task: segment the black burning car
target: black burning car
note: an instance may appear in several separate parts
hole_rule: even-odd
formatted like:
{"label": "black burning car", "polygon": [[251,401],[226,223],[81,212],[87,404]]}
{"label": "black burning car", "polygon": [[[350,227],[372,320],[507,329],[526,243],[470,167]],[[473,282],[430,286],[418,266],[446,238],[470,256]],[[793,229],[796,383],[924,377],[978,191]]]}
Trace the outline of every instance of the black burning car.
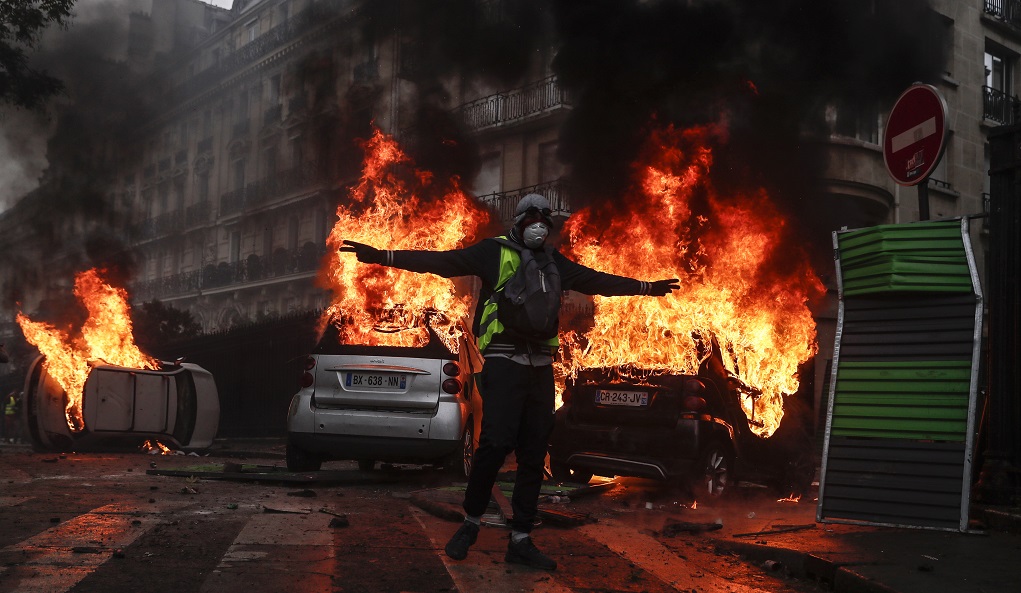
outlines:
{"label": "black burning car", "polygon": [[752,431],[739,402],[742,392],[748,393],[750,388],[728,373],[723,366],[718,344],[714,344],[696,374],[650,374],[641,380],[623,378],[615,369],[587,369],[567,382],[563,396],[564,404],[556,413],[556,421],[549,449],[551,474],[558,480],[585,483],[594,475],[651,478],[690,486],[695,497],[720,497],[735,486],[739,478],[770,484],[778,493],[800,495],[809,488],[815,471],[812,443],[807,433],[775,440],[759,438]]}

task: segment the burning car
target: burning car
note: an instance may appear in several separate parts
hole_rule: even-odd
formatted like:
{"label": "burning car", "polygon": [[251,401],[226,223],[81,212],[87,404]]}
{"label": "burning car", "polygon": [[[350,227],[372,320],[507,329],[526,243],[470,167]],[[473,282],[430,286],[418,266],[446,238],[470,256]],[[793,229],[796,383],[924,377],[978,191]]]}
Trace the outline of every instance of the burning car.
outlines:
{"label": "burning car", "polygon": [[24,390],[23,420],[26,431],[35,449],[43,451],[76,451],[126,447],[139,448],[145,440],[155,439],[172,448],[182,450],[201,450],[211,445],[219,424],[219,401],[215,381],[210,373],[197,365],[186,363],[162,363],[158,369],[131,368],[105,364],[93,365],[84,384],[80,407],[73,407],[81,416],[69,416],[68,394],[46,369],[45,357],[39,355],[29,367]]}
{"label": "burning car", "polygon": [[718,343],[713,342],[710,352],[695,373],[649,373],[643,377],[630,377],[613,368],[585,369],[566,384],[563,395],[564,405],[558,409],[549,451],[551,472],[557,480],[586,483],[593,475],[651,478],[690,486],[694,496],[715,498],[730,492],[739,478],[765,482],[782,495],[805,493],[816,471],[810,443],[803,438],[795,443],[789,437],[771,441],[755,435],[740,404],[740,397],[755,397],[755,391],[724,369]]}
{"label": "burning car", "polygon": [[[287,467],[293,471],[315,471],[327,460],[357,460],[360,469],[371,470],[377,462],[436,464],[467,477],[480,430],[482,405],[473,376],[481,367],[481,360],[468,334],[462,333],[454,344],[441,339],[434,327],[428,324],[428,341],[423,344],[403,346],[349,344],[340,335],[343,322],[335,319],[327,324],[323,335],[307,359],[300,389],[292,398],[287,418]],[[382,333],[398,330],[377,325],[376,330]]]}

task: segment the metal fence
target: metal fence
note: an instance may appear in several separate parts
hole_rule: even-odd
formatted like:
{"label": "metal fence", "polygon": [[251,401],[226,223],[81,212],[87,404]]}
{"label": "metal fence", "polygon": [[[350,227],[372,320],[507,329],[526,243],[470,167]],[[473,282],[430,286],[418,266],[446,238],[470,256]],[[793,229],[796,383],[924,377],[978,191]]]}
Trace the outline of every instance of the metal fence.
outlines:
{"label": "metal fence", "polygon": [[497,93],[463,105],[458,108],[458,114],[463,124],[469,129],[475,131],[526,118],[560,107],[569,106],[570,102],[568,95],[559,85],[555,76],[550,76],[536,83],[503,93]]}
{"label": "metal fence", "polygon": [[983,114],[984,118],[1003,124],[1009,124],[1014,123],[1015,115],[1019,103],[1018,99],[1000,90],[987,86],[983,86]]}
{"label": "metal fence", "polygon": [[568,198],[569,190],[566,183],[560,180],[530,186],[511,191],[488,194],[478,197],[479,201],[496,214],[501,222],[507,224],[513,219],[515,207],[522,197],[530,193],[537,193],[543,195],[550,201],[554,216],[568,217],[572,211]]}

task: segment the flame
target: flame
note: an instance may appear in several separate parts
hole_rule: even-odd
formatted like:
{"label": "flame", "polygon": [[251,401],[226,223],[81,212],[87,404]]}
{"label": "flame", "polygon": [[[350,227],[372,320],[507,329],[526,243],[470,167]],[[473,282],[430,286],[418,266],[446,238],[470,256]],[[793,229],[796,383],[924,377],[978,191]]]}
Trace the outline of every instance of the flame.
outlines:
{"label": "flame", "polygon": [[463,191],[457,178],[450,179],[446,189],[435,183],[431,173],[417,169],[394,140],[377,129],[372,137],[362,145],[365,152],[361,181],[349,191],[349,201],[337,208],[337,221],[327,239],[328,253],[321,280],[335,295],[321,322],[336,322],[342,342],[352,344],[398,346],[419,346],[428,343],[428,324],[452,351],[456,352],[463,320],[468,319],[471,300],[469,296],[456,296],[453,280],[430,274],[421,274],[388,267],[358,263],[353,254],[336,252],[346,239],[382,249],[447,250],[461,247],[488,221],[489,215]]}
{"label": "flame", "polygon": [[612,273],[648,280],[680,278],[680,290],[662,298],[634,297],[594,297],[594,326],[581,335],[567,331],[562,337],[560,374],[573,377],[583,368],[615,368],[623,377],[637,380],[656,372],[696,372],[714,338],[720,344],[726,369],[741,396],[741,404],[755,433],[767,438],[777,429],[783,414],[783,396],[798,391],[798,366],[816,353],[814,320],[806,303],[823,293],[823,286],[803,256],[785,257],[778,252],[787,231],[785,222],[761,188],[738,195],[719,196],[709,177],[713,160],[710,142],[725,135],[723,128],[709,126],[682,131],[671,127],[651,133],[626,200],[627,206],[603,217],[588,209],[574,213],[563,228],[568,244],[564,251],[582,264]]}
{"label": "flame", "polygon": [[777,500],[778,503],[786,502],[799,503],[801,496],[799,495],[795,496],[793,492],[787,497],[783,498]]}
{"label": "flame", "polygon": [[84,386],[92,364],[98,361],[113,365],[134,368],[158,369],[158,361],[143,354],[134,343],[126,291],[109,285],[102,280],[98,271],[94,268],[76,275],[74,293],[86,308],[88,315],[79,337],[72,339],[68,333],[42,322],[35,322],[19,311],[16,319],[27,341],[36,347],[44,357],[43,365],[45,370],[65,391],[68,399],[65,410],[68,425],[72,432],[79,432],[85,428],[81,409]]}
{"label": "flame", "polygon": [[174,451],[157,440],[146,440],[140,447],[141,451],[152,454],[167,455],[174,455]]}

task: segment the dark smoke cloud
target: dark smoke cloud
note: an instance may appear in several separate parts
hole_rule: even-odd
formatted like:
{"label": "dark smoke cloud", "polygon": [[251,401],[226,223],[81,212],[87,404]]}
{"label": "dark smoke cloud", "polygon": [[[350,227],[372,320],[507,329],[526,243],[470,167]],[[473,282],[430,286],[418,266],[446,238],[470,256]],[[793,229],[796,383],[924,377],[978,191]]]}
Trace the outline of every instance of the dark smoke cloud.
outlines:
{"label": "dark smoke cloud", "polygon": [[[66,92],[52,101],[43,115],[45,125],[36,124],[34,131],[45,133],[45,164],[34,163],[39,183],[32,196],[41,215],[31,218],[32,248],[45,252],[60,249],[80,255],[70,258],[68,270],[49,270],[39,281],[66,285],[76,272],[89,267],[112,267],[127,277],[133,268],[127,241],[122,238],[125,221],[124,214],[114,202],[110,189],[114,176],[130,170],[141,151],[131,149],[140,132],[161,109],[160,99],[168,95],[158,80],[141,81],[124,60],[128,34],[128,13],[134,6],[131,0],[80,2],[74,20],[68,28],[48,30],[37,51],[31,56],[33,67],[46,71],[64,82]],[[69,235],[63,230],[71,220],[85,223],[85,236]],[[25,287],[7,287],[5,293],[16,297]],[[14,276],[25,280],[33,275],[16,271]],[[30,258],[21,258],[28,267],[39,266]],[[6,129],[7,138],[17,137],[17,130]],[[24,118],[11,118],[16,123]]]}
{"label": "dark smoke cloud", "polygon": [[729,113],[730,143],[715,149],[714,184],[724,192],[731,188],[765,187],[784,209],[800,214],[799,223],[819,231],[819,220],[826,219],[825,207],[814,200],[817,178],[826,168],[819,149],[805,142],[805,133],[823,130],[823,106],[836,102],[856,109],[888,104],[911,83],[938,81],[946,59],[946,29],[924,0],[885,2],[790,0],[734,0],[717,2],[650,0],[555,0],[555,14],[561,44],[553,65],[562,85],[574,93],[575,106],[560,135],[560,158],[570,166],[574,198],[582,205],[619,200],[628,182],[629,170],[650,125],[674,124],[683,127],[715,121],[723,112]]}
{"label": "dark smoke cloud", "polygon": [[433,2],[374,2],[374,18],[381,35],[399,34],[404,42],[401,59],[402,75],[415,83],[415,94],[411,101],[410,121],[401,121],[400,126],[408,129],[410,138],[405,144],[409,154],[419,166],[434,173],[437,180],[445,180],[455,176],[469,184],[478,172],[480,164],[477,144],[449,108],[450,97],[444,85],[456,76],[491,87],[495,93],[523,82],[540,41],[549,31],[543,28],[551,21],[543,16],[549,5],[539,0],[480,2],[473,0],[442,0]]}

